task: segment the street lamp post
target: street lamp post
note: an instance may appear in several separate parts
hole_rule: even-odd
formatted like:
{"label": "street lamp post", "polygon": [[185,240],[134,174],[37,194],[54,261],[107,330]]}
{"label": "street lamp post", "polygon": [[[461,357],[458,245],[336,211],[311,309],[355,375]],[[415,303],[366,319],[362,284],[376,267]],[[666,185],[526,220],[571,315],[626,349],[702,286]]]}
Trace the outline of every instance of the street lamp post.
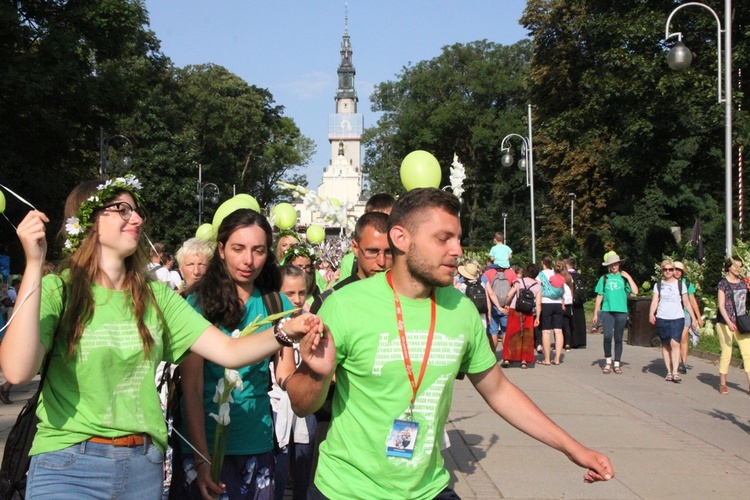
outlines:
{"label": "street lamp post", "polygon": [[507,245],[508,242],[507,235],[506,225],[507,213],[502,213],[503,221],[503,233],[504,243]]}
{"label": "street lamp post", "polygon": [[574,203],[576,200],[576,194],[574,193],[569,193],[568,195],[570,199],[570,233],[572,237],[574,234]]}
{"label": "street lamp post", "polygon": [[[703,7],[712,13],[717,23],[717,49],[718,81],[717,85],[718,103],[725,103],[725,211],[726,253],[727,257],[731,257],[733,244],[732,231],[732,188],[731,183],[732,163],[731,159],[732,147],[732,112],[731,108],[732,96],[731,64],[732,60],[731,19],[732,6],[731,0],[725,0],[724,15],[724,27],[722,31],[720,18],[712,8],[704,4],[696,2],[690,2],[680,5],[671,12],[666,22],[665,35],[665,41],[672,37],[676,36],[678,41],[668,54],[667,61],[670,68],[677,71],[687,68],[692,60],[692,53],[682,42],[682,32],[669,33],[669,28],[672,17],[676,12],[685,7],[692,6]],[[722,99],[721,85],[722,81],[721,75],[722,69],[721,58],[722,40],[721,33],[724,33],[724,95]]]}
{"label": "street lamp post", "polygon": [[113,164],[109,156],[110,143],[114,140],[119,140],[124,141],[125,145],[124,155],[120,159],[120,164],[123,169],[127,170],[132,164],[131,156],[133,152],[133,147],[131,141],[126,137],[122,135],[115,135],[105,139],[103,127],[100,127],[100,157],[99,176],[101,180],[105,179],[108,171],[112,168]]}
{"label": "street lamp post", "polygon": [[219,189],[217,185],[213,183],[202,183],[202,165],[199,163],[199,173],[195,198],[198,203],[198,226],[202,225],[202,216],[205,199],[206,189],[209,189],[212,193],[210,200],[214,204],[218,203],[219,197]]}
{"label": "street lamp post", "polygon": [[510,148],[505,145],[507,140],[512,137],[516,137],[522,140],[522,148],[521,153],[522,157],[518,162],[519,169],[526,171],[526,183],[530,190],[530,210],[531,230],[532,262],[536,264],[535,239],[534,191],[533,167],[534,163],[533,152],[532,127],[531,104],[528,104],[528,136],[524,137],[518,134],[509,134],[502,139],[501,146],[501,152],[505,152],[501,159],[503,166],[508,167],[513,164],[514,158],[510,152]]}

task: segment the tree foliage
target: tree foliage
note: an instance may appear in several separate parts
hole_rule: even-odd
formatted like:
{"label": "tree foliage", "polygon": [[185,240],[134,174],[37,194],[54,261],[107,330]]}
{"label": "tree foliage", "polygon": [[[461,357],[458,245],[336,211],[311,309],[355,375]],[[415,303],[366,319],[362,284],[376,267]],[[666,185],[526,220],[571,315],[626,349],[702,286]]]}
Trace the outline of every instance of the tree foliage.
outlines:
{"label": "tree foliage", "polygon": [[[275,103],[270,92],[247,83],[220,66],[202,65],[179,69],[161,52],[159,40],[148,27],[148,14],[141,0],[45,1],[22,0],[0,4],[0,49],[4,55],[0,60],[0,162],[1,182],[22,195],[51,218],[49,237],[60,227],[64,200],[76,183],[98,176],[100,132],[106,141],[109,155],[115,161],[123,156],[123,142],[113,136],[124,135],[133,143],[132,172],[142,179],[150,222],[146,230],[153,240],[163,241],[172,249],[194,233],[197,223],[196,191],[198,163],[204,166],[204,181],[220,185],[222,201],[230,197],[234,189],[254,195],[262,206],[277,199],[276,179],[306,185],[305,177],[294,173],[296,168],[306,165],[314,152],[312,141],[302,135],[292,119],[283,115],[283,107]],[[8,223],[0,225],[0,252],[11,254],[14,271],[21,271],[22,253],[12,228]],[[18,224],[28,208],[9,196],[6,216]],[[59,257],[59,245],[51,244],[49,259]],[[213,207],[208,202],[204,218],[210,219]]]}
{"label": "tree foliage", "polygon": [[366,151],[363,169],[369,175],[372,191],[404,192],[398,177],[401,160],[411,151],[419,149],[430,151],[439,160],[443,171],[443,184],[448,184],[449,168],[455,152],[466,169],[463,219],[465,230],[472,239],[489,242],[504,209],[519,214],[509,220],[521,221],[521,213],[528,213],[520,199],[528,200],[528,194],[520,172],[500,168],[500,142],[508,133],[526,130],[522,120],[526,104],[526,82],[531,54],[529,41],[523,41],[511,46],[503,46],[485,40],[466,44],[457,44],[443,48],[442,54],[434,59],[403,68],[397,81],[379,83],[373,95],[373,110],[384,112],[375,127],[368,130],[363,139]]}

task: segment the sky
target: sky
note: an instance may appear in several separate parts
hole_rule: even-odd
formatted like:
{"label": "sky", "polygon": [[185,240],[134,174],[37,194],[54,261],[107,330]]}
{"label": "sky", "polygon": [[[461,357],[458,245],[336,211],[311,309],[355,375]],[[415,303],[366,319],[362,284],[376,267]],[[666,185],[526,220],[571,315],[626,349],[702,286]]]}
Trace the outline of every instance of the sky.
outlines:
{"label": "sky", "polygon": [[526,4],[524,0],[307,0],[145,0],[151,27],[161,41],[162,52],[179,67],[195,64],[213,63],[224,67],[250,84],[267,89],[272,93],[276,104],[284,107],[284,115],[292,118],[303,134],[315,142],[317,151],[309,165],[297,171],[307,176],[309,188],[316,189],[321,182],[324,167],[330,161],[330,147],[327,139],[328,115],[335,112],[334,97],[337,86],[337,70],[341,58],[339,51],[345,27],[345,12],[348,12],[348,30],[352,47],[352,61],[356,71],[355,86],[359,100],[358,111],[364,115],[365,127],[374,126],[378,117],[371,109],[370,96],[375,85],[388,81],[395,81],[403,68],[439,56],[444,46],[486,39],[504,45],[511,45],[529,35],[518,23]]}

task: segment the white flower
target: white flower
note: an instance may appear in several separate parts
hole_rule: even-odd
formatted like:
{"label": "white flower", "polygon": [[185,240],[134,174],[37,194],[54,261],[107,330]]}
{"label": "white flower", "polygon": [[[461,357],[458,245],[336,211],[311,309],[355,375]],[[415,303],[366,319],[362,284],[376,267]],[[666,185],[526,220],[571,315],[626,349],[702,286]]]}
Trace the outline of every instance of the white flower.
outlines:
{"label": "white flower", "polygon": [[466,177],[465,170],[463,164],[459,162],[458,156],[454,153],[454,157],[450,172],[450,178],[452,191],[454,195],[460,199],[464,191],[462,187],[464,181]]}
{"label": "white flower", "polygon": [[89,202],[99,202],[99,200],[98,196],[94,195],[93,195],[86,200]]}
{"label": "white flower", "polygon": [[132,187],[137,190],[138,190],[142,189],[142,185],[140,181],[133,175],[132,174],[127,176],[126,175],[125,182],[126,184]]}
{"label": "white flower", "polygon": [[215,419],[218,424],[226,426],[230,424],[230,410],[229,403],[223,403],[219,410],[219,414],[210,413],[209,416]]}
{"label": "white flower", "polygon": [[232,332],[231,337],[234,338],[239,338],[241,334],[241,331],[238,329],[236,329]]}
{"label": "white flower", "polygon": [[64,245],[66,249],[72,249],[73,247],[73,245],[70,239],[66,239],[64,243]]}
{"label": "white flower", "polygon": [[66,232],[70,235],[76,235],[81,233],[80,220],[76,217],[71,217],[67,219],[65,228]]}
{"label": "white flower", "polygon": [[310,191],[304,195],[303,200],[304,207],[308,210],[312,212],[316,212],[320,211],[320,199],[314,192]]}
{"label": "white flower", "polygon": [[213,402],[218,403],[223,396],[225,384],[223,376],[217,384],[215,394],[213,398]]}
{"label": "white flower", "polygon": [[126,184],[126,179],[123,177],[117,177],[114,181],[115,183],[120,184]]}
{"label": "white flower", "polygon": [[[237,390],[243,390],[244,386],[243,382],[238,371],[237,370],[225,369],[224,377],[227,383],[231,385],[234,385]],[[231,392],[230,395],[231,398]]]}
{"label": "white flower", "polygon": [[101,184],[97,186],[97,190],[99,190],[100,191],[105,189],[112,184],[112,182],[111,180],[107,180],[104,184]]}

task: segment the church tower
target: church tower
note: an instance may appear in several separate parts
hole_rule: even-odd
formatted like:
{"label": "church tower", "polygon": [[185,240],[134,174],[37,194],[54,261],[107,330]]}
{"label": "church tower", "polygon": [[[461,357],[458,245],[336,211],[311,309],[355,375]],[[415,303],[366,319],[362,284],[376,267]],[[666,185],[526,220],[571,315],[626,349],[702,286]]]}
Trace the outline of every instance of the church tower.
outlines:
{"label": "church tower", "polygon": [[337,71],[338,77],[338,86],[334,99],[336,112],[329,115],[328,126],[328,139],[330,144],[331,158],[323,174],[323,180],[317,191],[318,195],[323,198],[334,198],[351,208],[361,200],[363,175],[361,169],[361,140],[364,124],[363,115],[357,112],[358,97],[355,88],[355,77],[356,71],[352,63],[353,52],[348,31],[348,13],[345,13],[345,27],[340,49],[341,60]]}

